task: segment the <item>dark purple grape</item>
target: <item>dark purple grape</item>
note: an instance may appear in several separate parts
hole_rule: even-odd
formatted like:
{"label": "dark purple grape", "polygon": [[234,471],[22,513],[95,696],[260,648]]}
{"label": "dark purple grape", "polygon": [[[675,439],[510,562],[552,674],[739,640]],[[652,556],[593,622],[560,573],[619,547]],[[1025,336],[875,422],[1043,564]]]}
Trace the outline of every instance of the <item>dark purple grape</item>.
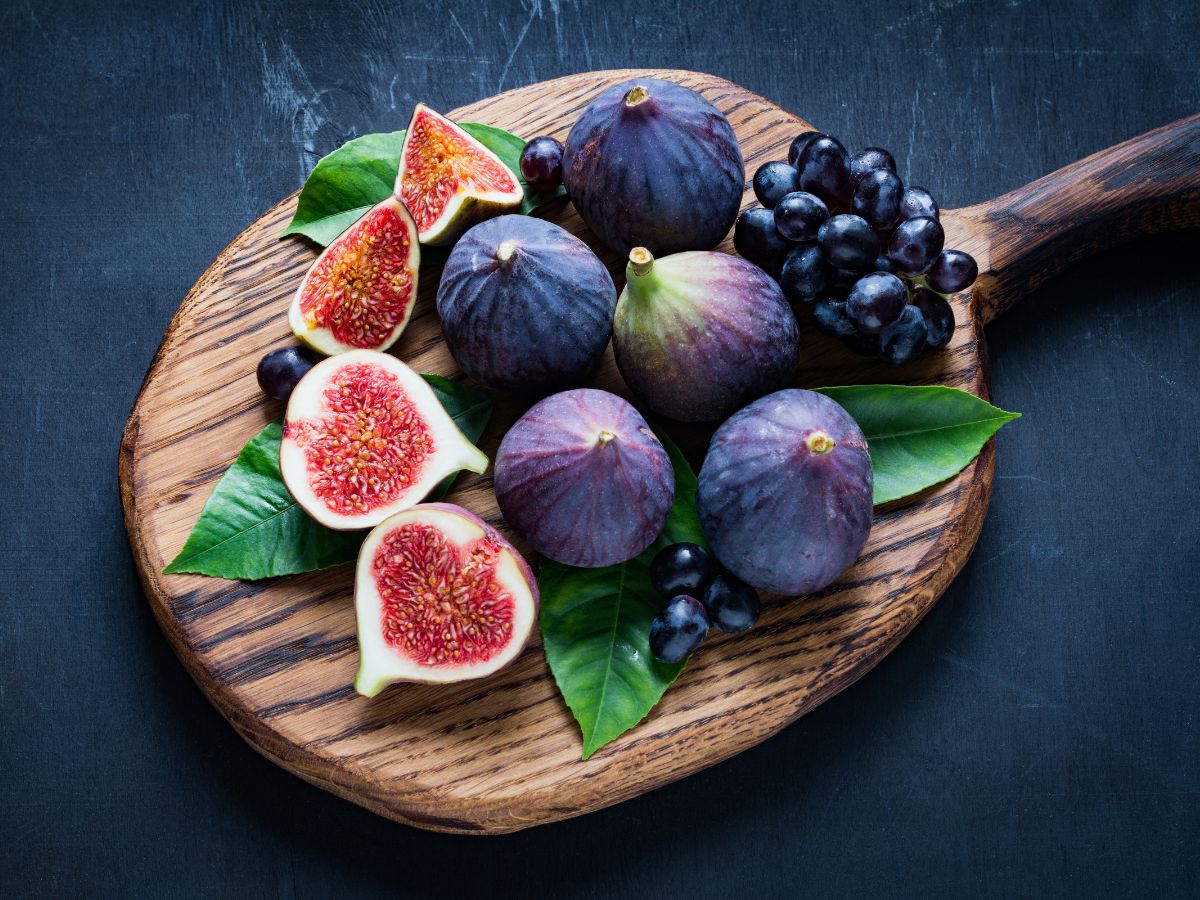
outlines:
{"label": "dark purple grape", "polygon": [[300,379],[321,359],[320,355],[306,347],[296,346],[290,346],[267,353],[257,365],[257,380],[263,392],[274,399],[287,400]]}
{"label": "dark purple grape", "polygon": [[920,309],[913,305],[906,305],[898,319],[882,331],[879,336],[880,346],[880,358],[893,365],[904,364],[919,354],[926,344],[927,338],[927,330],[925,321]]}
{"label": "dark purple grape", "polygon": [[878,357],[880,348],[879,335],[866,335],[856,332],[844,338],[845,345],[854,352],[869,357]]}
{"label": "dark purple grape", "polygon": [[894,159],[888,151],[882,148],[870,147],[856,152],[850,158],[850,181],[852,188],[856,186],[868,172],[879,170],[885,170],[896,174],[896,164]]}
{"label": "dark purple grape", "polygon": [[900,217],[905,220],[923,217],[939,219],[939,208],[932,195],[926,189],[916,186],[910,186],[905,189],[901,202]]}
{"label": "dark purple grape", "polygon": [[894,272],[895,268],[890,259],[885,255],[879,255],[876,259],[873,265],[873,270],[883,272]]}
{"label": "dark purple grape", "polygon": [[845,338],[855,333],[855,327],[847,315],[845,301],[826,296],[817,300],[813,308],[813,315],[814,323],[821,332],[832,336]]}
{"label": "dark purple grape", "polygon": [[877,231],[886,231],[892,228],[899,217],[900,203],[903,193],[903,184],[897,175],[884,169],[879,169],[868,173],[862,178],[854,192],[852,202],[853,212],[863,218]]}
{"label": "dark purple grape", "polygon": [[917,275],[925,272],[941,252],[944,242],[944,232],[939,222],[931,218],[923,217],[902,221],[893,233],[887,254],[894,264],[897,271],[909,275]]}
{"label": "dark purple grape", "polygon": [[856,215],[842,214],[831,217],[820,229],[817,240],[823,254],[832,265],[841,268],[860,270],[868,268],[874,261],[879,252],[879,243],[874,231],[864,219]]}
{"label": "dark purple grape", "polygon": [[978,275],[978,266],[973,257],[964,252],[956,250],[943,250],[933,262],[926,273],[926,281],[936,291],[942,293],[953,293],[963,290],[973,284]]}
{"label": "dark purple grape", "polygon": [[833,269],[826,261],[820,249],[815,245],[809,244],[796,246],[787,256],[782,267],[779,283],[786,298],[791,302],[810,302],[827,289],[833,276]]}
{"label": "dark purple grape", "polygon": [[815,139],[821,137],[826,137],[822,133],[814,131],[806,131],[797,136],[790,145],[787,160],[788,164],[794,167],[798,166],[800,156],[804,149]]}
{"label": "dark purple grape", "polygon": [[712,580],[703,595],[703,602],[712,625],[726,632],[741,632],[747,630],[757,622],[760,612],[760,601],[756,590],[732,574],[721,574]]}
{"label": "dark purple grape", "polygon": [[861,277],[862,273],[854,270],[838,268],[833,270],[832,285],[838,288],[844,287],[848,289]]}
{"label": "dark purple grape", "polygon": [[846,192],[849,174],[849,164],[847,152],[841,143],[834,138],[822,135],[815,138],[803,149],[796,165],[799,175],[800,189],[817,195],[828,203],[838,202]]}
{"label": "dark purple grape", "polygon": [[539,136],[528,142],[521,154],[519,162],[521,173],[531,190],[537,193],[547,193],[556,190],[562,183],[562,164],[564,147],[557,139],[547,136]]}
{"label": "dark purple grape", "polygon": [[785,195],[799,190],[798,183],[798,174],[795,168],[785,162],[774,161],[763,164],[756,170],[753,180],[754,193],[764,208],[773,209]]}
{"label": "dark purple grape", "polygon": [[754,207],[743,212],[737,221],[734,232],[734,245],[739,255],[763,269],[774,278],[778,278],[785,258],[794,246],[780,235],[776,228],[774,215],[771,210],[758,207]]}
{"label": "dark purple grape", "polygon": [[926,343],[930,348],[938,349],[947,345],[952,337],[955,325],[953,309],[948,301],[940,295],[925,288],[915,288],[911,303],[919,309],[924,317],[927,331]]}
{"label": "dark purple grape", "polygon": [[700,601],[688,595],[674,597],[652,622],[649,635],[649,646],[654,656],[662,662],[670,664],[681,662],[699,647],[707,634],[709,623],[706,609]]}
{"label": "dark purple grape", "polygon": [[683,542],[670,545],[661,550],[653,557],[650,567],[650,580],[656,591],[668,599],[681,594],[700,596],[709,582],[716,574],[713,562],[708,552],[695,543]]}
{"label": "dark purple grape", "polygon": [[860,334],[876,334],[899,318],[906,305],[907,293],[904,283],[894,274],[877,272],[863,276],[855,285],[846,302],[847,315]]}
{"label": "dark purple grape", "polygon": [[815,240],[819,229],[827,221],[829,214],[825,203],[815,195],[800,190],[788,194],[779,201],[774,210],[774,219],[776,228],[785,239],[795,242],[806,242]]}

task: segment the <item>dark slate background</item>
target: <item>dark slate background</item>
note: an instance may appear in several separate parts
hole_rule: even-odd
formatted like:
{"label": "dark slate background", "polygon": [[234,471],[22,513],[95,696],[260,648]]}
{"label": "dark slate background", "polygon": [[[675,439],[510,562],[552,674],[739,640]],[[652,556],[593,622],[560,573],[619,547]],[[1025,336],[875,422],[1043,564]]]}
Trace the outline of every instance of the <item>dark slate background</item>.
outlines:
{"label": "dark slate background", "polygon": [[419,4],[166,4],[140,0],[108,4],[12,3],[0,15],[0,135],[5,171],[0,229],[4,348],[0,361],[3,475],[0,484],[0,895],[128,897],[789,896],[1195,896],[1200,889],[1200,740],[1196,584],[1200,313],[1195,234],[1133,245],[1056,279],[989,330],[995,398],[1026,416],[1001,434],[992,507],[974,558],[926,621],[870,676],[766,744],[664,790],[572,822],[490,839],[435,835],[390,823],[303,783],[254,754],[210,707],[169,650],[140,592],[123,531],[116,484],[117,447],[124,419],[165,326],[189,286],[242,227],[299,184],[316,159],[357,134],[401,128],[418,98],[442,109],[560,73],[629,65],[690,67],[737,81],[841,136],[848,145],[883,144],[949,207],[989,198],[1093,151],[1200,109],[1200,8],[1191,3],[864,1],[799,5],[708,0],[656,10],[646,1]]}

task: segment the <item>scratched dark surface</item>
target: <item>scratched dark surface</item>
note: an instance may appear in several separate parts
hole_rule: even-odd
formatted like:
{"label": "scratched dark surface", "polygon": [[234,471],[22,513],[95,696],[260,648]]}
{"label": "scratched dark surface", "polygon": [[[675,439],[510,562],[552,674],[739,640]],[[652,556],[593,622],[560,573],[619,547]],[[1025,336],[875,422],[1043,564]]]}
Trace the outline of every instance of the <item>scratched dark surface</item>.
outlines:
{"label": "scratched dark surface", "polygon": [[0,496],[0,895],[125,897],[792,896],[1195,896],[1200,890],[1200,593],[1196,590],[1200,444],[1196,365],[1200,336],[1195,234],[1132,246],[1053,281],[989,329],[995,398],[1026,416],[1001,434],[993,506],[973,559],[924,624],[868,677],[764,745],[680,783],[596,815],[511,836],[474,840],[399,827],[301,782],[254,754],[204,700],[163,641],[140,591],[122,528],[115,475],[119,431],[163,330],[187,288],[241,227],[298,185],[317,158],[353,135],[402,127],[416,99],[444,109],[515,86],[579,70],[641,65],[704,69],[755,90],[858,146],[874,142],[894,149],[902,170],[954,207],[993,196],[1102,147],[1200,109],[1200,8],[1193,4],[890,2],[823,3],[808,12],[782,4],[703,2],[658,13],[649,2],[444,3],[436,12],[381,3],[196,5],[8,3],[0,14],[0,115],[7,176],[0,230],[7,352],[0,356],[5,473]]}

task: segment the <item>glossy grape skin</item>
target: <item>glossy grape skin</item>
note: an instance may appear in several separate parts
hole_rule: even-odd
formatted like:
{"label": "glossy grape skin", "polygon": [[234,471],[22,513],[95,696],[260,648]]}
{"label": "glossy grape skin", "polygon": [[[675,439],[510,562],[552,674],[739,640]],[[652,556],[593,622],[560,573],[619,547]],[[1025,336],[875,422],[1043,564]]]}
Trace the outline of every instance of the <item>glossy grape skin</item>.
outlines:
{"label": "glossy grape skin", "polygon": [[920,310],[925,320],[927,332],[926,344],[933,349],[940,349],[949,343],[953,335],[955,324],[953,308],[945,298],[936,293],[925,288],[918,288],[913,291],[911,303]]}
{"label": "glossy grape skin", "polygon": [[885,255],[879,255],[876,259],[873,265],[873,270],[881,272],[895,272],[895,267],[891,260]]}
{"label": "glossy grape skin", "polygon": [[681,662],[700,646],[707,634],[709,623],[707,611],[700,601],[688,595],[674,597],[652,622],[649,635],[649,645],[652,653],[659,661],[670,664]]}
{"label": "glossy grape skin", "polygon": [[790,144],[787,160],[788,164],[794,167],[797,167],[801,153],[811,142],[817,138],[827,136],[822,133],[814,131],[801,132]]}
{"label": "glossy grape skin", "polygon": [[810,302],[827,289],[833,276],[833,269],[826,261],[819,247],[812,244],[796,246],[787,256],[782,267],[779,284],[789,302]]}
{"label": "glossy grape skin", "polygon": [[774,215],[771,210],[760,207],[754,207],[743,212],[736,222],[734,233],[734,245],[737,253],[745,259],[761,268],[774,278],[779,278],[784,259],[793,248],[793,244],[781,236],[776,228]]}
{"label": "glossy grape skin", "polygon": [[562,168],[564,147],[557,139],[547,136],[538,136],[527,143],[520,156],[519,165],[521,173],[531,190],[537,193],[547,193],[555,190],[562,185]]}
{"label": "glossy grape skin", "polygon": [[727,632],[742,632],[753,626],[758,620],[760,613],[760,600],[756,590],[732,574],[726,573],[715,577],[705,591],[703,597],[703,602],[712,626]]}
{"label": "glossy grape skin", "polygon": [[798,183],[798,173],[794,167],[785,162],[774,161],[763,164],[756,170],[753,180],[754,193],[764,208],[773,209],[785,195],[799,190]]}
{"label": "glossy grape skin", "polygon": [[267,353],[258,363],[256,375],[259,385],[263,392],[274,399],[287,400],[298,382],[315,364],[321,360],[321,356],[308,348],[299,346],[288,346]]}
{"label": "glossy grape skin", "polygon": [[799,173],[800,189],[817,195],[828,203],[835,203],[845,195],[849,177],[849,158],[844,146],[834,138],[822,135],[813,139],[800,153],[796,166]]}
{"label": "glossy grape skin", "polygon": [[938,220],[926,217],[902,221],[894,231],[888,249],[887,254],[894,264],[897,271],[910,275],[917,275],[925,272],[942,251],[944,240],[944,232]]}
{"label": "glossy grape skin", "polygon": [[904,220],[925,217],[939,219],[939,207],[932,195],[925,188],[917,186],[910,186],[905,189],[901,202],[900,217]]}
{"label": "glossy grape skin", "polygon": [[708,552],[695,543],[682,542],[666,546],[653,557],[650,567],[650,577],[655,590],[664,597],[669,599],[681,594],[700,596],[716,573],[714,564]]}
{"label": "glossy grape skin", "polygon": [[818,236],[818,243],[826,259],[835,267],[857,270],[866,269],[873,263],[880,250],[877,236],[867,221],[857,215],[841,214],[832,217],[821,227]]}
{"label": "glossy grape skin", "polygon": [[786,194],[774,208],[774,218],[775,226],[782,237],[793,242],[805,242],[815,240],[820,227],[827,221],[829,214],[827,206],[819,197],[807,192],[797,191]]}
{"label": "glossy grape skin", "polygon": [[943,250],[933,262],[926,273],[926,280],[935,291],[945,294],[961,291],[973,284],[978,276],[978,266],[973,257],[964,252],[956,250]]}
{"label": "glossy grape skin", "polygon": [[855,285],[846,302],[846,311],[849,318],[854,324],[858,333],[867,335],[878,334],[902,315],[907,299],[907,292],[903,281],[893,274],[876,272],[864,276]]}
{"label": "glossy grape skin", "polygon": [[849,337],[856,332],[854,324],[849,318],[846,309],[846,301],[827,296],[819,299],[815,302],[813,309],[813,319],[816,326],[822,333],[836,337],[844,338]]}
{"label": "glossy grape skin", "polygon": [[880,333],[880,359],[893,365],[901,365],[916,357],[926,345],[927,331],[923,315],[918,307],[912,304],[905,306],[900,317]]}
{"label": "glossy grape skin", "polygon": [[885,170],[896,174],[896,163],[891,154],[884,148],[870,147],[858,151],[850,157],[850,183],[852,188],[856,188],[859,183],[867,173],[878,170]]}
{"label": "glossy grape skin", "polygon": [[868,173],[860,180],[853,194],[852,205],[853,212],[863,218],[877,231],[884,231],[891,228],[899,217],[900,205],[904,190],[903,183],[895,173],[883,169],[879,169]]}

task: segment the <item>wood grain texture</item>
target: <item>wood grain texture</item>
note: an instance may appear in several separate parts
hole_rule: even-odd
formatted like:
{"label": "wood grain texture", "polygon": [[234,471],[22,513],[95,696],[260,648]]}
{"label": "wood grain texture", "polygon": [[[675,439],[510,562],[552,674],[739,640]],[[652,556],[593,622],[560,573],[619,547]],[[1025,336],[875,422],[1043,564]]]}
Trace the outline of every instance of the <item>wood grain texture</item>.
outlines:
{"label": "wood grain texture", "polygon": [[[913,628],[959,571],[976,541],[988,503],[994,463],[992,444],[961,475],[909,504],[880,512],[860,560],[837,584],[813,597],[769,603],[758,627],[747,635],[715,635],[646,721],[583,763],[577,729],[561,701],[536,640],[508,670],[482,682],[446,687],[403,686],[367,702],[351,689],[357,658],[349,567],[253,584],[159,574],[180,547],[214,483],[246,440],[282,410],[262,401],[253,368],[260,355],[291,340],[284,314],[292,292],[315,254],[308,245],[276,239],[294,209],[294,195],[267,212],[222,253],[184,300],[152,365],[121,444],[120,477],[131,544],[151,606],[177,653],[209,698],[255,748],[302,777],[391,818],[439,831],[502,832],[565,818],[622,801],[703,768],[756,744],[862,676]],[[1007,282],[1004,274],[1039,264],[1039,241],[1005,241],[993,255],[997,206],[944,214],[948,244],[976,254],[997,299],[973,306],[969,295],[957,299],[958,326],[951,347],[900,371],[866,363],[807,328],[799,385],[884,382],[947,383],[988,397],[982,309],[992,315],[1035,280],[1033,272]],[[548,132],[563,137],[580,109],[604,87],[635,73],[614,71],[573,76],[523,88],[453,111],[453,117],[487,122],[526,136]],[[787,144],[807,123],[733,84],[696,73],[640,70],[695,87],[725,112],[742,142],[748,173],[763,161],[784,156]],[[438,272],[426,270],[414,319],[394,352],[419,371],[458,374],[443,343],[433,304]],[[487,475],[461,478],[449,500],[467,506],[503,530]],[[519,410],[503,402],[481,445],[490,456]],[[588,240],[584,226],[565,203],[542,213]],[[674,432],[696,463],[708,436],[704,430],[689,428]],[[609,355],[592,383],[624,393]],[[601,254],[619,278],[620,261]]]}

